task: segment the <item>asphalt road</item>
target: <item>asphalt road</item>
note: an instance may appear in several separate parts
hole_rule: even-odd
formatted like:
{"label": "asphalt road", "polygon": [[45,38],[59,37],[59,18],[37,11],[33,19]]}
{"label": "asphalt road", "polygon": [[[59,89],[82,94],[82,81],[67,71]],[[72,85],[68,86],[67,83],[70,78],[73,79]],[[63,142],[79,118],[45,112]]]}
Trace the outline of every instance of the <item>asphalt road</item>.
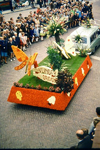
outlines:
{"label": "asphalt road", "polygon": [[[100,106],[100,51],[100,47],[93,56],[90,56],[93,65],[91,69],[81,85],[71,101],[65,111],[61,112],[58,111],[41,108],[31,106],[21,105],[16,104],[7,102],[7,99],[9,95],[10,90],[14,82],[19,80],[24,74],[25,69],[17,71],[13,70],[15,66],[19,65],[19,62],[16,60],[12,62],[9,61],[8,64],[4,64],[0,69],[0,147],[5,149],[10,148],[30,148],[34,149],[41,148],[69,148],[74,145],[76,145],[78,141],[75,134],[77,129],[83,128],[89,128],[92,119],[96,116],[95,109],[98,106]],[[38,64],[44,57],[48,56],[46,52],[47,48],[50,44],[53,38],[49,39],[45,39],[44,41],[34,44],[27,49],[26,54],[29,56],[35,52],[38,52],[37,60]],[[93,11],[95,19],[99,20],[100,13],[99,8],[100,10],[100,4],[99,0],[93,2]],[[19,12],[12,13],[8,13],[4,14],[5,20],[9,19],[10,17],[14,17],[14,19],[18,16]],[[75,28],[69,29],[67,33],[62,36],[63,39],[66,39],[67,37]],[[31,9],[29,10],[21,11],[23,15],[27,16]]]}

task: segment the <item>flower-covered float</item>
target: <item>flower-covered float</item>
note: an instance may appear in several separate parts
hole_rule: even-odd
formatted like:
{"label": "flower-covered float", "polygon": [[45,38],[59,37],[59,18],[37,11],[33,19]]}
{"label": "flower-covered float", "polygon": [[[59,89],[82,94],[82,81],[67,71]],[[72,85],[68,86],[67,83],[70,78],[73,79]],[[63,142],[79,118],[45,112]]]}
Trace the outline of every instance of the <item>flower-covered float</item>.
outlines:
{"label": "flower-covered float", "polygon": [[[57,39],[57,42],[54,41],[52,45],[47,48],[47,52],[48,56],[38,64],[36,60],[38,53],[34,53],[33,56],[28,57],[23,51],[15,46],[12,46],[13,51],[18,61],[22,62],[19,66],[15,67],[15,70],[18,70],[26,66],[25,72],[27,73],[26,75],[17,82],[15,82],[11,88],[9,96],[7,101],[14,103],[28,105],[39,107],[41,107],[51,109],[62,111],[64,111],[73,97],[82,82],[88,73],[92,65],[89,55],[84,56],[86,57],[81,57],[81,56],[75,53],[75,48],[73,48],[73,42],[72,42],[70,37],[67,37],[66,41],[65,42],[65,48],[63,42],[60,41],[62,41],[59,37],[59,42],[57,38],[55,38],[55,40]],[[58,31],[52,32],[59,34],[59,30],[55,29]],[[33,69],[31,70],[31,65],[34,65]],[[62,27],[63,27],[61,23],[60,29]]]}

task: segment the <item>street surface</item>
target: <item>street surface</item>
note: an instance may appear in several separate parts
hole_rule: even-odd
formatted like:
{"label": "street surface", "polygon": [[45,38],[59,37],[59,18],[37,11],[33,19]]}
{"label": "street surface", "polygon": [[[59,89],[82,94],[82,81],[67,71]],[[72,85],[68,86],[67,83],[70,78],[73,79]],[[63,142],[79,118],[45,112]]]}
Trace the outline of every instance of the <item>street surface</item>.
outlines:
{"label": "street surface", "polygon": [[[83,128],[89,128],[90,124],[92,120],[96,115],[95,110],[97,106],[100,106],[100,47],[94,55],[90,56],[93,65],[91,69],[83,82],[79,88],[71,101],[65,111],[61,112],[53,110],[24,105],[19,105],[14,103],[6,102],[9,95],[10,90],[13,84],[13,82],[17,82],[20,78],[24,76],[25,68],[15,72],[14,67],[20,64],[17,59],[12,62],[8,61],[8,64],[4,64],[0,69],[0,148],[28,148],[36,149],[39,148],[69,148],[74,145],[78,144],[78,140],[76,137],[76,130]],[[53,37],[40,42],[35,43],[28,48],[26,52],[28,56],[32,55],[34,52],[38,52],[37,61],[38,63],[47,56],[47,48],[54,39]],[[94,20],[99,24],[100,8],[100,0],[91,0],[93,3],[93,8]],[[15,21],[20,11],[14,12],[7,11],[3,13],[6,21],[13,17]],[[70,33],[76,29],[74,28],[68,30],[68,32],[61,37],[65,40]],[[35,11],[31,8],[26,10],[21,11],[23,16],[27,16],[30,10]]]}

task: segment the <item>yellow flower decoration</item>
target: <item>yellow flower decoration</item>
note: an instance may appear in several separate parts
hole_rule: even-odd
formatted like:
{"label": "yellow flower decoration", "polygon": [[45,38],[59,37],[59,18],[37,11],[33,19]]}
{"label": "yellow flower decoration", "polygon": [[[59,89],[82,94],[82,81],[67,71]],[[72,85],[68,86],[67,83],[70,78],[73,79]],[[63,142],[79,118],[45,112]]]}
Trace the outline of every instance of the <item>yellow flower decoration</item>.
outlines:
{"label": "yellow flower decoration", "polygon": [[21,102],[22,98],[22,93],[19,91],[17,91],[16,94],[17,100],[18,98]]}

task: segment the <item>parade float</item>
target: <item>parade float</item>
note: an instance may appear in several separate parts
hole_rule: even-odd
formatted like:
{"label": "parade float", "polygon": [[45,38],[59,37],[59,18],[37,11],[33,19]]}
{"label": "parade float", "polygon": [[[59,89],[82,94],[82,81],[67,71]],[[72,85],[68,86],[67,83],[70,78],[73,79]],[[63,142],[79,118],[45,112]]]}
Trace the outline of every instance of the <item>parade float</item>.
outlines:
{"label": "parade float", "polygon": [[[86,52],[83,56],[80,52],[80,54],[76,54],[75,49],[73,46],[73,43],[70,37],[67,37],[66,41],[65,42],[65,46],[62,46],[60,41],[61,41],[59,37],[60,31],[62,32],[64,27],[63,26],[63,22],[61,19],[61,23],[56,24],[56,28],[53,27],[55,27],[53,23],[49,23],[49,34],[52,33],[55,35],[55,40],[52,45],[47,48],[47,52],[48,56],[42,60],[39,64],[36,60],[38,53],[34,53],[33,56],[28,57],[23,51],[15,46],[12,46],[13,51],[18,61],[22,62],[19,66],[15,67],[15,70],[18,70],[24,67],[26,67],[25,71],[27,74],[17,82],[14,82],[13,86],[11,88],[9,96],[7,101],[10,102],[20,104],[46,108],[51,109],[62,111],[64,111],[73,97],[79,87],[85,78],[91,68],[92,64],[89,56]],[[31,65],[35,65],[34,66],[31,71]]]}

